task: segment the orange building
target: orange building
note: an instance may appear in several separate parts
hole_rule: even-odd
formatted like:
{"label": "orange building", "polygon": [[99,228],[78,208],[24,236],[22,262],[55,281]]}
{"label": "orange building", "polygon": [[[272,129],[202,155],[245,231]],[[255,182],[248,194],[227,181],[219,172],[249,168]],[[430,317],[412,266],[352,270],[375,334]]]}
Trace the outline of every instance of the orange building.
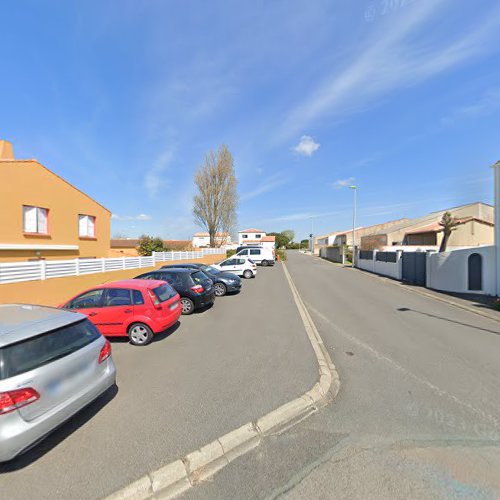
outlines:
{"label": "orange building", "polygon": [[0,262],[31,260],[44,258],[49,259],[92,258],[107,257],[109,253],[111,212],[101,205],[34,159],[20,160],[14,158],[12,145],[7,141],[0,140]]}

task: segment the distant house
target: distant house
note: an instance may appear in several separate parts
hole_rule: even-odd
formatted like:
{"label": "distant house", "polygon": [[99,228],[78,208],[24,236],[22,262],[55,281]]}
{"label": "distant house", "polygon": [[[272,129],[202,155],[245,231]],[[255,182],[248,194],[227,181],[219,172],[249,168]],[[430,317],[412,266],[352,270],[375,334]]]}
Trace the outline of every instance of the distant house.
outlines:
{"label": "distant house", "polygon": [[442,239],[442,229],[439,223],[443,215],[447,210],[458,220],[459,224],[450,236],[448,247],[464,247],[471,246],[492,245],[494,241],[494,207],[488,204],[477,202],[430,213],[424,216],[413,219],[407,219],[397,224],[361,236],[361,248],[366,250],[381,249],[386,247],[413,246],[439,247]]}
{"label": "distant house", "polygon": [[[201,248],[210,247],[210,237],[208,232],[198,232],[193,235],[192,242],[192,246],[195,248]],[[223,246],[231,243],[231,237],[229,233],[225,232],[216,233],[215,240],[216,246]]]}
{"label": "distant house", "polygon": [[[138,251],[139,239],[116,238],[118,239],[111,239],[110,244],[110,249],[109,253],[110,257],[128,257],[139,256]],[[162,240],[166,249],[179,251],[184,250],[192,250],[191,240]]]}
{"label": "distant house", "polygon": [[238,232],[238,244],[241,246],[251,245],[255,245],[267,247],[274,248],[276,243],[275,240],[275,236],[267,236],[266,232],[258,229],[253,228],[249,228]]}
{"label": "distant house", "polygon": [[11,142],[0,140],[0,261],[16,261],[40,259],[58,259],[107,257],[109,249],[111,212],[89,196],[34,159],[15,159]]}

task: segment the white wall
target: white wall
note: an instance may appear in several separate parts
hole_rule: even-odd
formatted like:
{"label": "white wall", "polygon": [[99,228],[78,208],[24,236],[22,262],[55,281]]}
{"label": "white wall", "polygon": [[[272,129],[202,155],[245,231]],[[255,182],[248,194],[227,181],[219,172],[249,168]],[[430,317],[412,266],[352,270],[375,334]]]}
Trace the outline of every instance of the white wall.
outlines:
{"label": "white wall", "polygon": [[[483,293],[489,295],[496,295],[496,266],[495,262],[496,256],[494,246],[484,246],[458,250],[453,250],[448,252],[429,254],[427,258],[427,281],[426,286],[437,290],[461,293]],[[482,292],[468,290],[468,257],[474,253],[479,253],[483,258]]]}
{"label": "white wall", "polygon": [[376,258],[377,251],[375,250],[373,253],[373,259],[360,259],[359,256],[356,260],[356,267],[365,270],[400,280],[402,279],[402,263],[401,252],[397,251],[397,260],[395,263],[391,262],[387,262],[377,261]]}
{"label": "white wall", "polygon": [[[238,241],[239,245],[244,244],[249,240],[259,240],[267,235],[266,234],[265,232],[258,233],[250,232],[252,233],[247,233],[241,232],[243,233],[238,233]],[[255,238],[256,234],[260,234],[262,238]]]}
{"label": "white wall", "polygon": [[193,247],[198,247],[209,246],[210,242],[210,240],[209,236],[202,236],[204,237],[197,236],[193,236],[192,243]]}

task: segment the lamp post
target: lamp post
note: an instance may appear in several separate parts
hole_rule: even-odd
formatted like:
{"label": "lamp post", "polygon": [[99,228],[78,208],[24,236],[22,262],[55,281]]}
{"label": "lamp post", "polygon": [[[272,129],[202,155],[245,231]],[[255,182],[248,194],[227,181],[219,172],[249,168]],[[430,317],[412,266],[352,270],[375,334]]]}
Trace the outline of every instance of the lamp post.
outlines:
{"label": "lamp post", "polygon": [[353,216],[352,237],[352,261],[351,266],[354,267],[355,255],[355,244],[356,246],[355,237],[356,216],[357,192],[357,186],[353,185],[349,186],[349,188],[354,191],[353,192]]}
{"label": "lamp post", "polygon": [[310,249],[311,253],[314,253],[314,246],[313,233],[314,235],[313,226],[313,216],[310,217],[311,221],[311,225],[310,242]]}

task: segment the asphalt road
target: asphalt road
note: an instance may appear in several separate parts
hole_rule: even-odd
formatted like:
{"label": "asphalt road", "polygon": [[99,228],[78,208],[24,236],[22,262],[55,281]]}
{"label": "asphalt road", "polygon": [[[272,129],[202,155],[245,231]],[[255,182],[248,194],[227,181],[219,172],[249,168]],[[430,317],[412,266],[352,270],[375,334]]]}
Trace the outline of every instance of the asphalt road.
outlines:
{"label": "asphalt road", "polygon": [[289,252],[288,269],[335,363],[341,378],[341,391],[333,403],[283,434],[269,437],[258,448],[234,461],[210,480],[185,494],[187,499],[282,498],[290,499],[485,498],[500,498],[500,398],[498,394],[500,375],[500,323],[407,290],[386,280],[294,252]]}
{"label": "asphalt road", "polygon": [[212,309],[181,319],[179,326],[146,347],[134,347],[125,342],[113,341],[113,355],[118,371],[118,393],[111,393],[82,412],[23,457],[0,467],[0,499],[97,499],[113,492],[152,470],[181,457],[247,422],[259,417],[308,390],[317,380],[317,364],[280,264],[272,268],[260,268],[256,279],[245,280],[241,294],[219,298]]}

